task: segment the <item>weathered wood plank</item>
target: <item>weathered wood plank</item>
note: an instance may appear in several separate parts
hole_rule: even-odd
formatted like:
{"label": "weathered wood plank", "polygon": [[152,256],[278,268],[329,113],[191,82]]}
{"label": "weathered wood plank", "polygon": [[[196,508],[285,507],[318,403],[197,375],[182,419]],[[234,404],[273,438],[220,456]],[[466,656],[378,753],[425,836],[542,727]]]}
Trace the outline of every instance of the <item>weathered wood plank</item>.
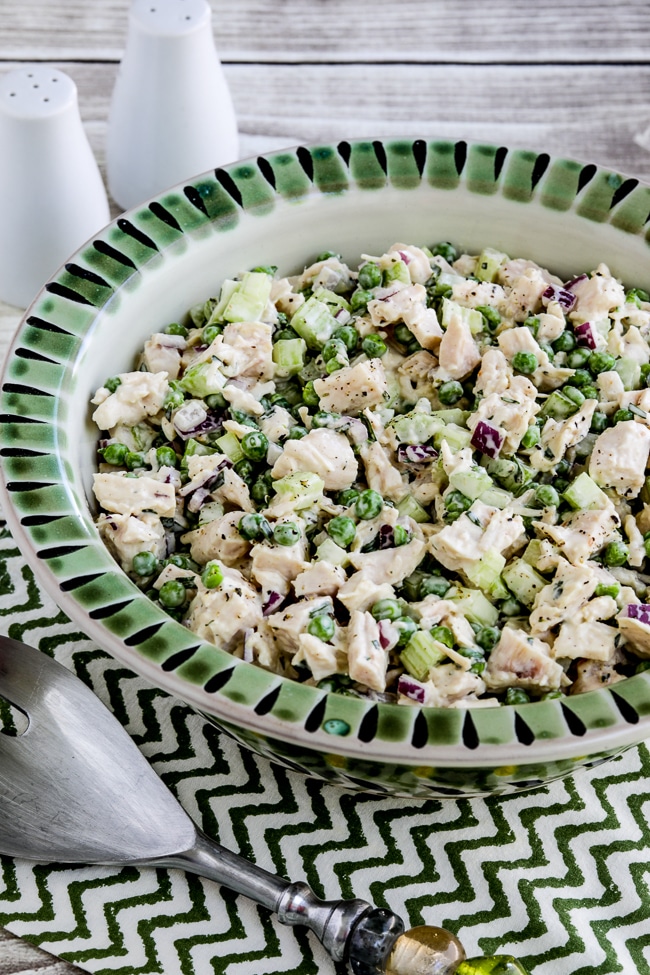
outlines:
{"label": "weathered wood plank", "polygon": [[[650,152],[639,143],[650,124],[650,66],[595,65],[578,67],[533,65],[522,67],[497,65],[435,66],[376,66],[344,65],[333,68],[323,65],[243,65],[228,65],[226,71],[239,120],[242,157],[270,148],[305,142],[362,137],[416,136],[471,139],[530,148],[592,161],[641,178],[650,178]],[[57,62],[53,64],[68,73],[78,85],[80,108],[90,142],[102,165],[108,107],[116,71],[116,65]]]}
{"label": "weathered wood plank", "polygon": [[[489,61],[498,63],[591,62],[647,60],[647,38],[650,27],[650,6],[643,0],[627,0],[613,4],[604,0],[572,0],[549,0],[540,6],[527,0],[511,0],[497,4],[476,0],[435,0],[400,0],[399,6],[392,0],[288,0],[271,4],[256,0],[212,0],[215,32],[223,61],[270,62],[467,62]],[[128,0],[105,0],[89,3],[85,0],[66,0],[65,4],[46,4],[39,0],[3,0],[0,58],[43,59],[63,58],[112,59],[120,58],[125,40]]]}
{"label": "weathered wood plank", "polygon": [[0,928],[0,975],[79,975],[80,970],[76,967],[55,958],[49,954],[22,941]]}

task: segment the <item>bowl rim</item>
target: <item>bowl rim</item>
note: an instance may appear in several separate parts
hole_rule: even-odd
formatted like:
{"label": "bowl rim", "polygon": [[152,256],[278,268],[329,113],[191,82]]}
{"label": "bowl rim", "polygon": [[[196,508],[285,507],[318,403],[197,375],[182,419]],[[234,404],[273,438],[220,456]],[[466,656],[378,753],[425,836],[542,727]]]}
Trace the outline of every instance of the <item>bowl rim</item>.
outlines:
{"label": "bowl rim", "polygon": [[428,186],[445,193],[458,189],[480,197],[493,196],[575,215],[635,237],[648,245],[645,228],[650,207],[650,186],[605,168],[532,151],[458,140],[404,138],[350,140],[270,151],[197,175],[120,214],[74,253],[44,286],[24,314],[6,358],[0,384],[0,495],[10,531],[41,585],[93,641],[138,674],[222,724],[242,728],[253,735],[324,753],[415,767],[489,768],[577,758],[629,747],[650,734],[650,673],[644,672],[608,687],[572,697],[491,708],[439,708],[407,707],[329,693],[265,671],[200,640],[156,606],[132,583],[105,549],[65,454],[65,412],[59,395],[62,373],[73,362],[88,329],[116,294],[128,286],[155,254],[170,252],[180,236],[214,231],[228,236],[244,210],[262,218],[277,207],[309,199],[321,201],[390,187],[403,194]]}

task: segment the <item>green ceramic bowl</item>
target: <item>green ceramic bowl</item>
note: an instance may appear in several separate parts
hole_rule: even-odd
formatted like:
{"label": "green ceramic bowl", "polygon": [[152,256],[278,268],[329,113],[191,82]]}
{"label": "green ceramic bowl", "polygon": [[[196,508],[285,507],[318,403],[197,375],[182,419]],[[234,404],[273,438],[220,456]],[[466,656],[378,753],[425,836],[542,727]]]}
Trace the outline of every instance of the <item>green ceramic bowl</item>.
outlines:
{"label": "green ceramic bowl", "polygon": [[259,264],[278,264],[282,274],[301,270],[307,259],[328,248],[351,260],[382,250],[396,240],[424,244],[446,238],[473,252],[488,244],[517,256],[529,256],[565,278],[604,261],[627,283],[650,289],[650,186],[595,166],[525,151],[462,142],[401,140],[347,142],[274,152],[196,177],[125,213],[79,250],[38,295],[18,331],[3,377],[1,410],[2,498],[12,533],[44,586],[87,635],[138,674],[184,700],[244,744],[274,760],[351,789],[428,798],[504,792],[531,787],[613,756],[650,734],[650,671],[584,696],[493,709],[447,710],[397,706],[331,694],[269,674],[206,644],[151,603],[122,572],[105,549],[94,526],[90,486],[95,460],[96,431],[90,422],[89,398],[107,375],[130,369],[134,354],[156,328],[183,315],[189,306],[212,295],[222,279]]}

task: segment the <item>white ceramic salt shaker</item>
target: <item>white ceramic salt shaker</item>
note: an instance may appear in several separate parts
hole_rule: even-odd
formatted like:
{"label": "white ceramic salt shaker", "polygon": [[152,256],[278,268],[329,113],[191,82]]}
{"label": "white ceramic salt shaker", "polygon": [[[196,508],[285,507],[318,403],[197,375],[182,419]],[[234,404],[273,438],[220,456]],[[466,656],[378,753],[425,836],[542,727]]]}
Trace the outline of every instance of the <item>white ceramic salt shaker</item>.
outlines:
{"label": "white ceramic salt shaker", "polygon": [[0,77],[0,300],[24,309],[66,259],[110,220],[108,200],[98,167],[84,130],[79,113],[76,84],[66,74],[43,64],[14,69]]}
{"label": "white ceramic salt shaker", "polygon": [[238,152],[238,131],[232,99],[214,43],[211,9],[206,0],[134,0],[130,9],[126,47],[113,91],[107,135],[107,173],[109,193],[118,204],[126,209],[194,175],[236,160]]}

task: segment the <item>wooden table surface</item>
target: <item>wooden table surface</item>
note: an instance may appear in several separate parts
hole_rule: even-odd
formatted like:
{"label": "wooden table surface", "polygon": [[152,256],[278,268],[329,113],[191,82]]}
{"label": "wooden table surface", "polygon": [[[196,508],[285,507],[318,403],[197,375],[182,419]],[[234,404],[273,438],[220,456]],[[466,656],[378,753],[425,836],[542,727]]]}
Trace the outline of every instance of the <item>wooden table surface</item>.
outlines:
{"label": "wooden table surface", "polygon": [[[521,146],[599,163],[650,181],[650,63],[647,44],[650,22],[648,0],[571,0],[547,0],[543,5],[524,0],[289,0],[212,0],[215,38],[234,100],[240,126],[241,156],[301,142],[398,135],[477,139],[512,147]],[[102,171],[109,100],[125,41],[128,0],[2,0],[0,7],[0,73],[27,63],[47,63],[68,73],[77,84],[82,118]],[[72,975],[80,970],[0,931],[0,975]],[[0,302],[0,357],[4,356],[22,311]]]}

